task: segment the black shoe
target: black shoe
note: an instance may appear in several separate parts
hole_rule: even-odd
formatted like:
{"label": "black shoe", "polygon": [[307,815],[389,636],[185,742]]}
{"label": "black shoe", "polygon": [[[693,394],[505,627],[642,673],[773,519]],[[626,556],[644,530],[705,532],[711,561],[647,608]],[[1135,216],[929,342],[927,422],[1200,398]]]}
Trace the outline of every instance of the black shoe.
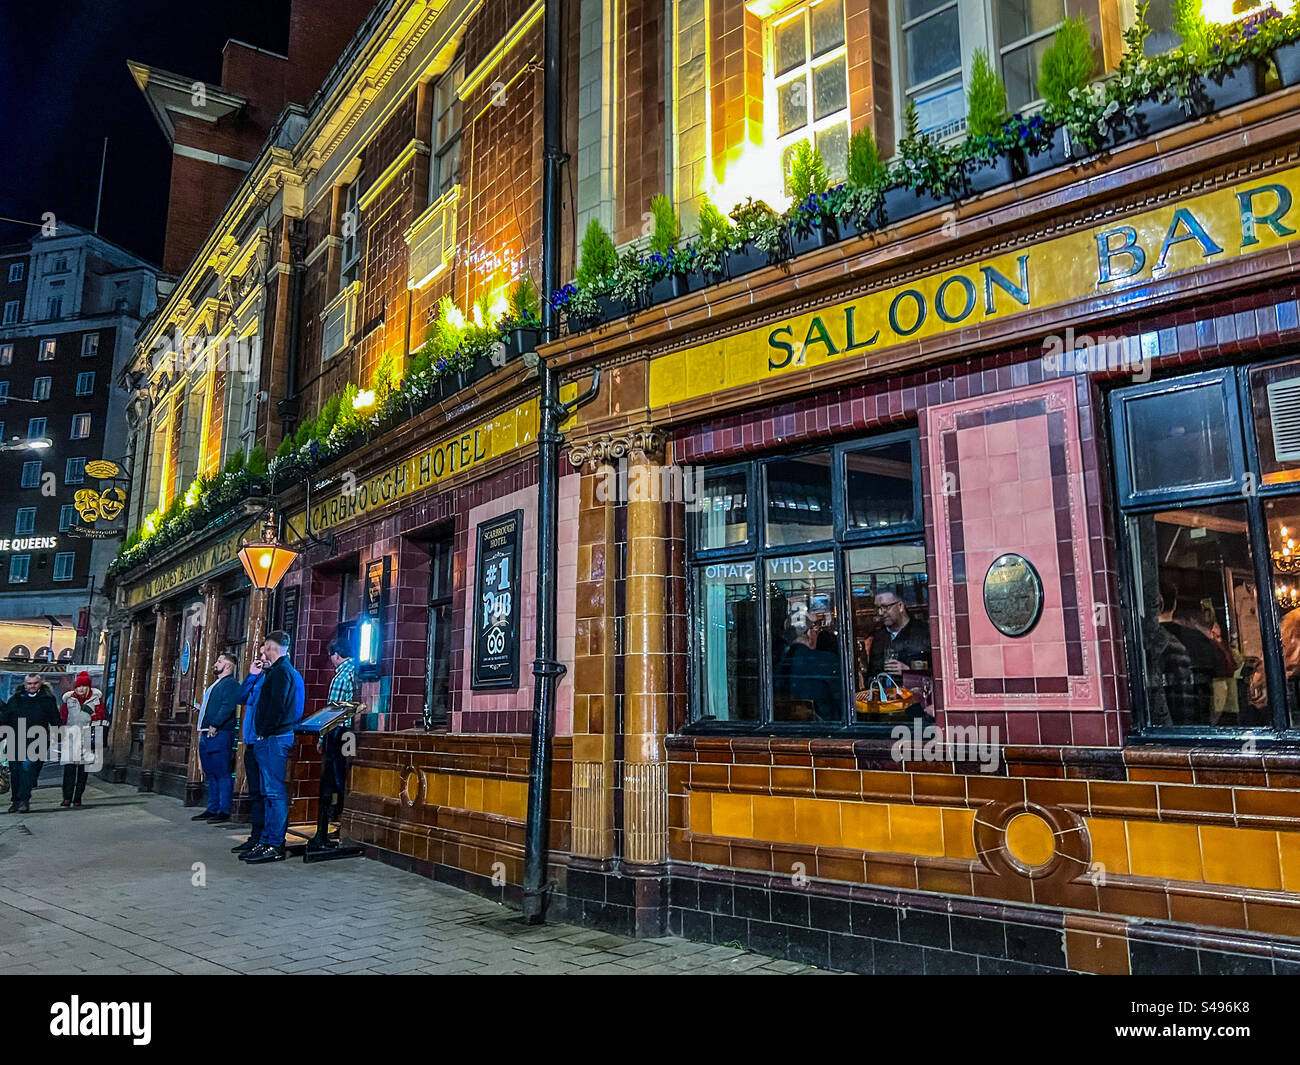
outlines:
{"label": "black shoe", "polygon": [[220,824],[228,822],[232,819],[229,814],[218,814],[209,818],[209,824]]}
{"label": "black shoe", "polygon": [[256,841],[251,838],[231,849],[231,853],[244,855],[258,847],[259,845]]}
{"label": "black shoe", "polygon": [[5,812],[8,813],[14,813],[18,812],[19,807],[19,803],[15,801],[11,803]]}
{"label": "black shoe", "polygon": [[264,849],[268,849],[265,845],[258,843],[251,848],[239,854],[239,860],[246,861],[262,852]]}
{"label": "black shoe", "polygon": [[282,861],[286,859],[286,852],[284,847],[275,847],[263,845],[243,860],[248,864],[261,864]]}
{"label": "black shoe", "polygon": [[206,821],[216,816],[215,814],[209,811],[205,810],[191,817],[191,821]]}
{"label": "black shoe", "polygon": [[16,812],[25,814],[30,812],[30,807],[28,802],[25,801],[19,804]]}

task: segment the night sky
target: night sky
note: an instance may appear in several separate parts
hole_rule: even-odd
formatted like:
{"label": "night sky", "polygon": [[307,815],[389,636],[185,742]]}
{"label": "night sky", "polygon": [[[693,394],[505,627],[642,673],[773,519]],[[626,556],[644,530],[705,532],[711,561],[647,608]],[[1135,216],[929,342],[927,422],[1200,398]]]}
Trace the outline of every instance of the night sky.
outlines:
{"label": "night sky", "polygon": [[[164,136],[125,65],[130,58],[215,84],[220,75],[221,49],[230,37],[283,54],[287,41],[288,0],[217,0],[183,5],[173,0],[0,0],[0,216],[38,222],[45,211],[90,229],[93,224],[103,138],[110,138],[100,231],[105,236],[154,263],[161,261],[171,153]],[[0,244],[28,239],[37,229],[0,221]]]}

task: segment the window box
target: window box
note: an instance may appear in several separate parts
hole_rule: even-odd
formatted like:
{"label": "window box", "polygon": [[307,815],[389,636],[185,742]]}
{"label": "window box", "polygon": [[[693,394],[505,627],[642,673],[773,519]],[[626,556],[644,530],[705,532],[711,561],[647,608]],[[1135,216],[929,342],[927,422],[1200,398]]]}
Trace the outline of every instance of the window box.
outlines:
{"label": "window box", "polygon": [[1263,92],[1263,70],[1257,62],[1251,61],[1220,75],[1201,80],[1197,83],[1189,100],[1160,101],[1151,98],[1142,102],[1132,118],[1114,126],[1102,147],[1112,147],[1151,135],[1195,119],[1206,117],[1218,111],[1253,99]]}
{"label": "window box", "polygon": [[789,237],[792,256],[796,256],[837,242],[842,239],[840,223],[832,219],[822,223],[815,224],[806,232],[801,233],[796,223],[791,223]]}
{"label": "window box", "polygon": [[906,187],[897,186],[889,189],[884,193],[883,210],[887,223],[893,224],[936,208],[950,204],[953,198],[950,193],[941,198],[929,191],[919,192]]}
{"label": "window box", "polygon": [[993,188],[1010,183],[1026,173],[1026,168],[1023,150],[1016,149],[1011,153],[988,162],[972,163],[963,173],[966,195],[975,195]]}
{"label": "window box", "polygon": [[1300,83],[1300,41],[1296,41],[1275,49],[1273,53],[1273,59],[1282,86],[1287,87]]}
{"label": "window box", "polygon": [[1059,127],[1053,130],[1051,143],[1037,153],[1025,156],[1024,160],[1026,176],[1030,176],[1065,165],[1070,162],[1072,157],[1068,136],[1065,129]]}
{"label": "window box", "polygon": [[771,261],[768,255],[757,247],[751,242],[745,242],[739,246],[728,251],[726,257],[727,273],[730,278],[734,279],[769,265]]}
{"label": "window box", "polygon": [[1213,113],[1251,100],[1262,94],[1264,87],[1264,68],[1257,62],[1253,60],[1218,76],[1211,76],[1203,85],[1207,106],[1205,113]]}
{"label": "window box", "polygon": [[519,327],[508,330],[505,336],[506,362],[511,362],[521,358],[524,353],[535,351],[539,341],[539,330],[532,328]]}

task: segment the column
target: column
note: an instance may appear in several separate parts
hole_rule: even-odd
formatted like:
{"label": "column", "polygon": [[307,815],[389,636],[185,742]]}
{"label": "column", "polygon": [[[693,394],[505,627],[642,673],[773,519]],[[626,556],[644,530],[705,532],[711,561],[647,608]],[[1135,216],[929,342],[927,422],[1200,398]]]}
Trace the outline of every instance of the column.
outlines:
{"label": "column", "polygon": [[153,778],[159,755],[159,728],[164,696],[168,687],[167,682],[173,654],[173,637],[171,620],[164,605],[160,604],[154,607],[156,627],[152,655],[151,688],[146,702],[145,729],[139,790],[150,792],[153,788]]}
{"label": "column", "polygon": [[[196,699],[201,705],[203,692],[212,680],[212,670],[218,653],[222,650],[218,608],[219,598],[219,587],[215,581],[207,581],[200,587],[203,609],[199,638],[199,647],[194,667],[199,670],[196,683]],[[190,738],[187,767],[186,805],[193,805],[202,799],[204,786],[196,731],[199,723],[198,711],[190,710]]]}
{"label": "column", "polygon": [[625,860],[634,864],[657,864],[668,860],[667,762],[664,741],[668,727],[667,586],[667,504],[662,491],[663,451],[662,436],[652,431],[638,433],[629,450],[627,525],[626,632],[624,715]]}
{"label": "column", "polygon": [[139,667],[144,651],[144,614],[135,614],[122,632],[122,644],[119,649],[120,673],[116,683],[115,701],[109,738],[109,759],[112,770],[111,780],[123,782],[129,760],[131,743],[131,729]]}

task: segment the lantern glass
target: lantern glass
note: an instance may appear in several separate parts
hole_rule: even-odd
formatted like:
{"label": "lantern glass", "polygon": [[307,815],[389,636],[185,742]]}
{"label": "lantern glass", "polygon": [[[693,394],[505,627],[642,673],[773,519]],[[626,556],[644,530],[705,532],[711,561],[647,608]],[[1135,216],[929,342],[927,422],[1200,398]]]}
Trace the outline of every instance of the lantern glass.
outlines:
{"label": "lantern glass", "polygon": [[245,545],[239,552],[239,557],[245,571],[254,587],[267,590],[275,588],[296,559],[298,552],[278,543],[266,542]]}

